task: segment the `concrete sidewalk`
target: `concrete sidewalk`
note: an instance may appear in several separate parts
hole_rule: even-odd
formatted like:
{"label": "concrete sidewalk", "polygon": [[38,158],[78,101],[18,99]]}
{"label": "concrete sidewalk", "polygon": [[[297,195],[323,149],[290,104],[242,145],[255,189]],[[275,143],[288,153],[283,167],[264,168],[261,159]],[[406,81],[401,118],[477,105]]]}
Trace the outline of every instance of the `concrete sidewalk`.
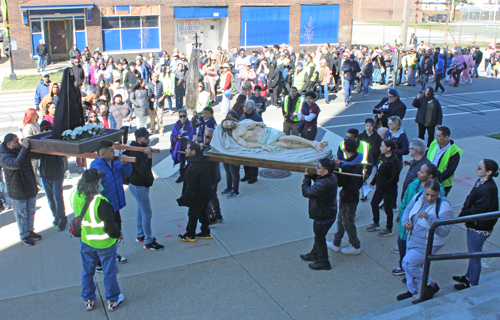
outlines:
{"label": "concrete sidewalk", "polygon": [[[357,256],[347,256],[330,251],[331,271],[311,271],[298,255],[310,251],[313,242],[312,221],[308,219],[306,199],[301,196],[302,173],[292,173],[289,177],[282,179],[259,178],[259,183],[252,185],[243,182],[240,187],[241,197],[233,199],[220,198],[225,222],[212,227],[213,240],[199,240],[194,243],[182,243],[176,237],[183,232],[187,221],[186,208],[178,207],[175,200],[180,195],[182,185],[175,183],[176,176],[157,180],[151,190],[154,235],[165,247],[164,251],[148,252],[134,242],[136,229],[135,217],[136,203],[127,189],[127,206],[121,211],[125,241],[119,248],[120,253],[128,258],[130,262],[119,266],[118,278],[122,291],[126,297],[124,304],[114,313],[106,312],[100,300],[96,302],[96,310],[85,313],[80,295],[81,264],[78,248],[78,239],[68,239],[68,232],[58,232],[51,224],[52,218],[42,191],[38,197],[35,229],[45,237],[33,247],[27,247],[20,243],[14,216],[11,210],[0,213],[0,272],[3,276],[0,280],[0,308],[4,319],[16,319],[36,317],[41,319],[72,318],[112,319],[125,318],[154,319],[228,319],[232,318],[253,319],[337,319],[395,302],[395,296],[408,290],[399,277],[392,276],[391,270],[397,266],[399,257],[389,250],[396,245],[396,236],[385,238],[365,231],[365,226],[371,223],[371,210],[369,202],[359,203],[356,221],[363,253]],[[449,199],[457,215],[475,180],[475,166],[485,156],[495,159],[500,158],[500,141],[483,136],[455,141],[464,151]],[[466,270],[467,260],[432,263],[431,275],[442,288],[452,284],[451,276],[463,274]],[[454,226],[442,253],[466,252],[466,233],[462,225]],[[500,259],[483,259],[483,274],[500,270]],[[500,250],[500,234],[494,231],[483,250]],[[72,180],[66,180],[64,194],[67,201],[78,179],[76,174]],[[105,301],[102,275],[97,274],[98,296]],[[223,169],[219,192],[225,188],[225,177]],[[331,133],[325,132],[325,139],[337,139]],[[73,211],[66,200],[68,214]],[[331,240],[335,225],[327,238]],[[341,246],[349,245],[346,239]]]}

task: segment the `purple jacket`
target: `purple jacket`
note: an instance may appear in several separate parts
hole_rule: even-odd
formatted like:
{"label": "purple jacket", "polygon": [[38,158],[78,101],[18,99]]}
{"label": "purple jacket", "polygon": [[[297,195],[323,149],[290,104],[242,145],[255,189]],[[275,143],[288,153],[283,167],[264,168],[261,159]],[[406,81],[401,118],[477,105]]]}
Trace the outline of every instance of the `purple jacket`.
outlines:
{"label": "purple jacket", "polygon": [[[170,139],[171,143],[170,152],[175,165],[181,162],[181,154],[177,153],[180,151],[184,151],[186,149],[188,140],[193,140],[194,129],[193,129],[189,120],[183,125],[179,119],[175,124],[172,130]],[[180,139],[177,138],[181,133],[184,138]]]}

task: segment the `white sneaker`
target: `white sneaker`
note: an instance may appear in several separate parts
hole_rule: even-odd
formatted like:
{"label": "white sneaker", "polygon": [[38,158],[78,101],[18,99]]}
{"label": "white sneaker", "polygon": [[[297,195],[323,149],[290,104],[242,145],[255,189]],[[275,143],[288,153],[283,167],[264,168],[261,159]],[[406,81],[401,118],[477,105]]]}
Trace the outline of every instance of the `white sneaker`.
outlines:
{"label": "white sneaker", "polygon": [[341,253],[348,255],[354,255],[361,254],[362,252],[360,248],[357,249],[355,248],[351,245],[351,246],[341,249]]}
{"label": "white sneaker", "polygon": [[327,247],[331,249],[336,252],[340,252],[341,250],[341,248],[334,245],[333,242],[334,241],[326,241],[327,245]]}
{"label": "white sneaker", "polygon": [[117,301],[107,301],[107,310],[111,311],[115,311],[118,307],[124,300],[124,295],[120,293]]}

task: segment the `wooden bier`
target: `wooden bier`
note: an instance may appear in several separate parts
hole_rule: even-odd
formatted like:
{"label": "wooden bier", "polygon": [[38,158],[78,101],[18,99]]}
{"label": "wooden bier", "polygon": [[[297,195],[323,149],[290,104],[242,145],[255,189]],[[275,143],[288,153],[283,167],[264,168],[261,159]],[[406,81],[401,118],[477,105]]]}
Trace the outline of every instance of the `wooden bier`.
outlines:
{"label": "wooden bier", "polygon": [[[35,153],[54,155],[61,156],[73,157],[82,158],[89,158],[94,159],[98,158],[97,154],[89,152],[80,154],[70,154],[61,152],[42,150],[36,150]],[[135,157],[123,156],[116,156],[112,159],[120,161],[132,162],[136,163],[136,159]]]}
{"label": "wooden bier", "polygon": [[[133,151],[144,152],[145,147],[136,147],[127,145],[123,145],[118,143],[115,143],[113,147],[114,147],[115,150],[120,150]],[[160,153],[160,149],[155,148],[151,148],[152,153]]]}
{"label": "wooden bier", "polygon": [[[216,153],[209,151],[206,156],[206,159],[209,161],[248,166],[288,171],[299,172],[303,173],[306,169],[311,174],[316,174],[317,163],[290,163],[264,159],[258,159],[246,157],[238,156]],[[356,174],[334,171],[335,174],[357,177],[364,177],[360,174]]]}

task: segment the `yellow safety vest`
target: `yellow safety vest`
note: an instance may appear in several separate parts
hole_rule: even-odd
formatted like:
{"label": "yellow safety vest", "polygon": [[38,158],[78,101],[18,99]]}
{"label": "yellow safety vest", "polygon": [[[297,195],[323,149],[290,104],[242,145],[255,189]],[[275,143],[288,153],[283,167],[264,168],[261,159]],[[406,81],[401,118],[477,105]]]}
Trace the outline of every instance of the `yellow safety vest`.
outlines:
{"label": "yellow safety vest", "polygon": [[[296,104],[294,113],[298,113],[304,101],[304,97],[302,96],[298,99]],[[283,106],[285,114],[287,113],[288,107],[289,96],[286,96],[285,99],[284,106]],[[299,122],[299,120],[297,117],[292,120],[292,121],[297,122]],[[286,120],[286,117],[283,118]]]}
{"label": "yellow safety vest", "polygon": [[[369,154],[369,144],[366,142],[359,140],[359,145],[357,151],[359,153],[363,154],[363,158],[362,163],[364,164],[368,164]],[[339,146],[343,152],[344,158],[345,159],[347,159],[347,157],[344,150],[344,141],[343,141],[339,143]],[[365,177],[367,170],[367,166],[363,166],[363,179],[365,179]]]}
{"label": "yellow safety vest", "polygon": [[[439,162],[438,171],[442,173],[447,169],[448,163],[450,158],[458,152],[460,156],[464,153],[461,149],[454,144],[452,144],[441,157]],[[436,140],[434,140],[429,147],[427,154],[429,161],[433,162],[438,149],[438,145]],[[451,177],[442,182],[443,187],[448,187],[452,185],[454,178],[454,173]]]}
{"label": "yellow safety vest", "polygon": [[296,69],[295,73],[294,71],[293,86],[297,88],[298,91],[300,91],[304,85],[305,83],[305,73],[306,73],[303,68],[300,73],[298,69]]}

